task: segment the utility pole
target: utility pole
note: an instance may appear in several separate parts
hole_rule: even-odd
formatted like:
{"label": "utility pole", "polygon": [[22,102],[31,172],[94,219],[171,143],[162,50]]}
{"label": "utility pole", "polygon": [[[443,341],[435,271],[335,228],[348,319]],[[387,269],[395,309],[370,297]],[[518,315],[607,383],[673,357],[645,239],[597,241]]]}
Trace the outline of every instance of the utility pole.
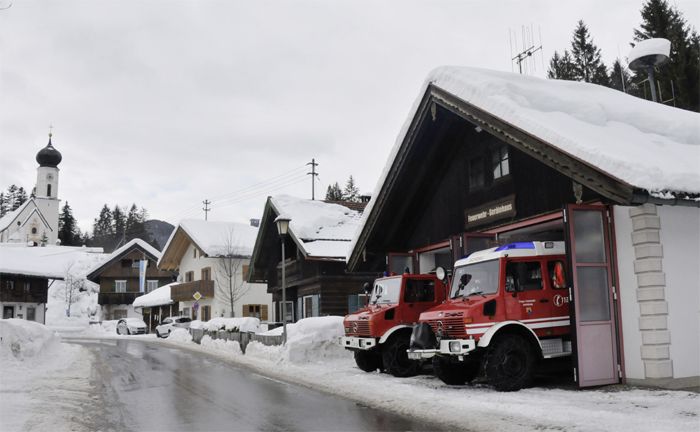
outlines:
{"label": "utility pole", "polygon": [[206,199],[203,201],[204,207],[203,209],[205,213],[205,221],[207,221],[208,212],[212,210],[208,207],[211,203],[212,202]]}
{"label": "utility pole", "polygon": [[315,167],[319,165],[316,163],[314,158],[313,157],[311,162],[306,164],[307,165],[312,165],[311,172],[307,173],[307,175],[311,175],[312,181],[312,200],[315,200],[315,179],[318,175],[319,174],[315,171]]}

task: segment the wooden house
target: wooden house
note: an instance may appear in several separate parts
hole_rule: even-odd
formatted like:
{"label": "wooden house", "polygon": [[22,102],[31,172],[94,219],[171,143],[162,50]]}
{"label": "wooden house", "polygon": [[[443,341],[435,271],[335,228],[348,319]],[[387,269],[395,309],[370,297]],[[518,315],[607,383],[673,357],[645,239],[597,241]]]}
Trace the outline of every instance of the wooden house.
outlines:
{"label": "wooden house", "polygon": [[[449,268],[453,260],[480,249],[516,241],[565,240],[569,262],[569,299],[574,305],[570,319],[576,342],[572,365],[580,386],[620,382],[673,387],[700,386],[700,346],[697,307],[700,302],[700,132],[700,115],[636,98],[612,89],[586,83],[551,80],[471,68],[443,67],[431,72],[397,141],[348,255],[349,271],[427,271],[439,265]],[[593,323],[583,317],[598,316]]]}

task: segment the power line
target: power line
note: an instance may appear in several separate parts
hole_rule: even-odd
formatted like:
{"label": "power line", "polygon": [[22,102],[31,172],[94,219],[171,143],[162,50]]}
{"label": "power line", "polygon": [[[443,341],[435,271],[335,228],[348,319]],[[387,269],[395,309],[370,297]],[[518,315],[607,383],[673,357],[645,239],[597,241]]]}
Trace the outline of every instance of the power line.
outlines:
{"label": "power line", "polygon": [[312,171],[306,174],[311,176],[312,196],[311,200],[315,200],[315,180],[318,175],[315,170],[315,167],[318,166],[318,163],[315,163],[315,159],[313,157],[311,162],[306,164],[307,166],[310,165],[312,166],[311,170]]}

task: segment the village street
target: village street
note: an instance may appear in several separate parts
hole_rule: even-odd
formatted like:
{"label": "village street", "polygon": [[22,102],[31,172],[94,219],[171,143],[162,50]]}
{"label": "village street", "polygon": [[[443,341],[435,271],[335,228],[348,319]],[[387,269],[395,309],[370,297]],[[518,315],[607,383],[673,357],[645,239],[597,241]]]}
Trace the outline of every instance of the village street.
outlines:
{"label": "village street", "polygon": [[421,422],[358,404],[350,400],[264,377],[245,368],[235,367],[205,354],[192,352],[152,343],[147,340],[76,339],[72,342],[88,349],[95,357],[92,372],[93,385],[100,393],[102,413],[90,416],[95,425],[85,425],[94,430],[188,431],[197,430],[215,431],[220,430],[238,431],[317,430],[440,430],[437,425]]}

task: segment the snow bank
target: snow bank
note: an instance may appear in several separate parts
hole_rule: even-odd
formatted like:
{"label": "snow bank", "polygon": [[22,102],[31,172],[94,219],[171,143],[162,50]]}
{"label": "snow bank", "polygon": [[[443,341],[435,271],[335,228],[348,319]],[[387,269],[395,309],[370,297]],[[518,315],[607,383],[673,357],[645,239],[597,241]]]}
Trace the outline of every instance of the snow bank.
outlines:
{"label": "snow bank", "polygon": [[192,341],[192,337],[187,329],[179,328],[175,328],[170,334],[167,339],[172,342],[188,342]]}
{"label": "snow bank", "polygon": [[190,328],[197,329],[203,329],[209,331],[216,331],[221,330],[258,333],[262,330],[259,319],[251,317],[231,318],[224,318],[218,317],[206,322],[195,320],[190,323]]}
{"label": "snow bank", "polygon": [[[287,325],[287,343],[283,346],[267,346],[257,342],[251,342],[246,349],[246,357],[256,357],[284,362],[297,363],[322,362],[330,360],[353,358],[351,354],[338,345],[337,340],[344,334],[343,317],[337,316],[307,318]],[[261,334],[264,335],[282,335],[282,328],[280,327]]]}
{"label": "snow bank", "polygon": [[60,343],[60,338],[57,334],[40,323],[19,319],[4,319],[0,321],[0,359],[21,361],[29,358],[45,356]]}
{"label": "snow bank", "polygon": [[218,352],[228,354],[239,355],[243,355],[240,345],[238,341],[229,341],[218,339],[213,339],[208,336],[204,336],[201,341],[200,345],[205,348],[206,351],[213,352]]}

